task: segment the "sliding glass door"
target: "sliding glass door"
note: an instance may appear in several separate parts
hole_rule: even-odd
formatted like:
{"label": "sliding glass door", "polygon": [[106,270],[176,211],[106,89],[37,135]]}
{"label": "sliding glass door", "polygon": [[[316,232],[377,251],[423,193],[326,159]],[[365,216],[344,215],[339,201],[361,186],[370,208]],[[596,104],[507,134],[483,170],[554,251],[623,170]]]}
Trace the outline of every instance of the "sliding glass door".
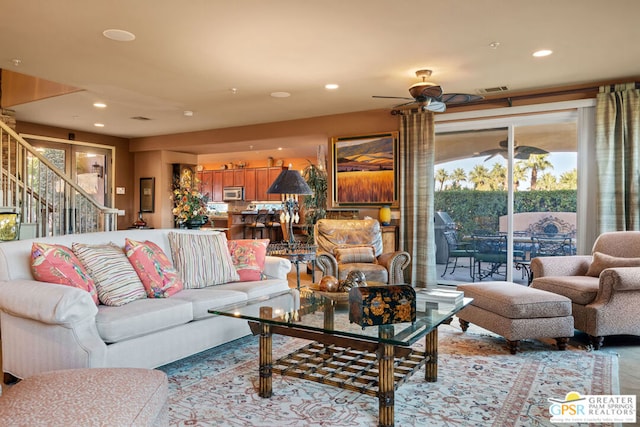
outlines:
{"label": "sliding glass door", "polygon": [[529,261],[536,256],[575,253],[577,213],[577,129],[575,112],[562,112],[523,117],[517,117],[450,123],[436,126],[436,158],[435,193],[437,264],[442,283],[490,280],[504,280],[529,283]]}

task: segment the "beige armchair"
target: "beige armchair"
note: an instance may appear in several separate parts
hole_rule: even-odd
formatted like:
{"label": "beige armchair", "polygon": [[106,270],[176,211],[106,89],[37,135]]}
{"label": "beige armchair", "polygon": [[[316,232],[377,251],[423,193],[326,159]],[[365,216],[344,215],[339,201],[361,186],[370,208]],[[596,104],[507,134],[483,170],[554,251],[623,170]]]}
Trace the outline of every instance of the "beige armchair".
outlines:
{"label": "beige armchair", "polygon": [[386,284],[404,284],[403,270],[410,264],[410,255],[404,251],[397,251],[383,254],[382,235],[379,222],[373,219],[357,220],[344,220],[322,219],[314,225],[314,236],[315,244],[319,246],[316,262],[324,275],[331,275],[336,277],[340,280],[344,280],[349,272],[356,270],[362,271],[365,275],[367,282],[380,282]]}
{"label": "beige armchair", "polygon": [[599,349],[603,343],[605,336],[618,335],[640,335],[640,255],[640,232],[636,231],[602,233],[593,245],[592,255],[586,256],[575,255],[570,256],[536,257],[531,262],[531,270],[534,278],[531,287],[566,296],[572,300],[572,310],[575,328],[589,334],[594,348]]}

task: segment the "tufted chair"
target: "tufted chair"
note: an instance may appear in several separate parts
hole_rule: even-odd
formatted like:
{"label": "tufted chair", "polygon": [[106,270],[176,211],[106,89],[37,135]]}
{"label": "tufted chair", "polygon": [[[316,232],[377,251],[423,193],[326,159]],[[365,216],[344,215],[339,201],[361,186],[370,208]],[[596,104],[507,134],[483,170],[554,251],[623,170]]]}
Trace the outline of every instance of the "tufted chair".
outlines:
{"label": "tufted chair", "polygon": [[343,220],[321,219],[314,225],[314,239],[318,249],[316,260],[318,266],[324,275],[331,275],[336,277],[340,280],[344,280],[349,272],[357,270],[362,271],[365,275],[367,282],[378,282],[386,284],[404,284],[403,270],[410,264],[410,255],[404,251],[397,251],[383,254],[382,234],[379,222],[373,219],[355,220]]}
{"label": "tufted chair", "polygon": [[575,328],[588,334],[596,351],[602,345],[605,336],[618,335],[640,335],[640,317],[637,313],[640,309],[640,231],[618,231],[601,234],[594,243],[591,255],[537,257],[531,260],[531,270],[534,278],[531,287],[544,290],[565,296],[572,300],[572,310]]}

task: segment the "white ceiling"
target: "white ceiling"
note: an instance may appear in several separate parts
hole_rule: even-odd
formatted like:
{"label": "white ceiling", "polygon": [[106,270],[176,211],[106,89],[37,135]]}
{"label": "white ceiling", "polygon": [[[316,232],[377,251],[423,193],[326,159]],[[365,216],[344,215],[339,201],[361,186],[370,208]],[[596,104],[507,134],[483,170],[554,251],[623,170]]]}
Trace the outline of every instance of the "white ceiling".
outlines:
{"label": "white ceiling", "polygon": [[[245,125],[393,107],[395,100],[373,99],[372,95],[409,96],[407,88],[416,81],[415,70],[425,68],[434,70],[431,79],[449,92],[478,93],[479,89],[506,85],[512,92],[640,76],[640,0],[538,0],[534,1],[476,0],[429,1],[425,0],[325,0],[319,1],[265,0],[121,0],[99,1],[65,0],[0,0],[0,67],[80,88],[81,92],[12,107],[18,120],[123,137],[139,137]],[[124,29],[137,35],[132,42],[115,42],[102,36],[103,29]],[[542,48],[554,50],[553,56],[535,59],[531,53]],[[269,93],[281,91],[292,93],[289,98],[272,98]],[[109,104],[105,110],[96,110],[91,104],[97,100]],[[334,92],[324,89],[325,83],[337,83],[341,87]],[[93,122],[105,123],[104,129],[94,128]],[[184,110],[193,111],[193,117],[184,117]],[[132,120],[137,116],[148,117],[149,121]],[[493,41],[501,43],[495,50],[489,46]],[[12,65],[15,58],[22,60],[19,66]]]}

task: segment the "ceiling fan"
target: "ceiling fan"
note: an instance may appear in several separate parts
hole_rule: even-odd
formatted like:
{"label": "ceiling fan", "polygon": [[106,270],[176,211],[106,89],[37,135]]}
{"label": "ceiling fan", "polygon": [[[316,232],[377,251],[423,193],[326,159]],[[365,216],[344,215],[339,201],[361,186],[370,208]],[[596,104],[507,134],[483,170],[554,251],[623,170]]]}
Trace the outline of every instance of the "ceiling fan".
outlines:
{"label": "ceiling fan", "polygon": [[[524,160],[528,159],[532,155],[548,154],[548,151],[543,149],[531,146],[522,146],[514,145],[514,159]],[[482,157],[487,156],[485,162],[489,160],[497,155],[500,155],[506,158],[508,155],[508,140],[503,140],[499,142],[499,148],[491,149],[483,151],[474,155],[473,157]]]}
{"label": "ceiling fan", "polygon": [[422,111],[426,110],[436,112],[445,112],[447,104],[460,104],[478,101],[484,98],[477,95],[457,93],[445,94],[440,86],[426,80],[432,74],[431,70],[424,69],[416,71],[416,76],[422,79],[422,81],[414,84],[409,88],[409,92],[412,97],[374,96],[372,98],[403,99],[411,101],[400,104],[393,107],[392,115],[400,112],[396,108],[417,104]]}

